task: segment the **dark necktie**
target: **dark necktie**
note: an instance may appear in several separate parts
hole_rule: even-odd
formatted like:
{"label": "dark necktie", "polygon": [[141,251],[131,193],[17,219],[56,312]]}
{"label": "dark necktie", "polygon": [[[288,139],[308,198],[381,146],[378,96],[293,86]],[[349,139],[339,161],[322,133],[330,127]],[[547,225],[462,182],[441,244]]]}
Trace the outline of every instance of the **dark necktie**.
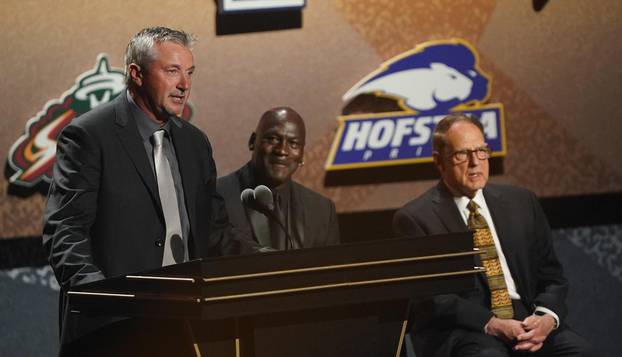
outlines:
{"label": "dark necktie", "polygon": [[183,262],[185,255],[185,245],[182,236],[181,222],[177,197],[175,188],[170,164],[165,154],[163,144],[165,131],[161,129],[155,132],[152,136],[153,140],[153,155],[159,194],[166,227],[166,234],[162,264],[164,266]]}
{"label": "dark necktie", "polygon": [[472,199],[467,206],[470,213],[468,219],[468,226],[473,232],[474,247],[479,248],[482,262],[484,266],[487,279],[491,294],[491,310],[497,317],[505,319],[513,318],[513,311],[512,302],[507,288],[497,250],[489,227],[485,219],[479,212],[479,207]]}
{"label": "dark necktie", "polygon": [[[287,241],[286,236],[278,222],[272,221],[270,223],[270,232],[272,247],[282,250],[286,250],[293,249]],[[274,198],[274,213],[278,220],[287,228],[287,222],[285,222],[285,216],[283,212],[283,208],[282,195],[275,191],[273,194]]]}

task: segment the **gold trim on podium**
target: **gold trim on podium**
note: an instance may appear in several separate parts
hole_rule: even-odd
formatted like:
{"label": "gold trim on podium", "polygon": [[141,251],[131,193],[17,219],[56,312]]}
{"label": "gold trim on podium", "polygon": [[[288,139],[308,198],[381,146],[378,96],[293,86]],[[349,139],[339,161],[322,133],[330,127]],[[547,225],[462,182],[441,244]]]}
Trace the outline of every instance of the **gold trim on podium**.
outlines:
{"label": "gold trim on podium", "polygon": [[406,331],[407,324],[408,320],[404,320],[402,326],[400,335],[397,349],[396,353],[396,357],[400,357],[400,355],[402,348]]}
{"label": "gold trim on podium", "polygon": [[133,294],[108,293],[100,292],[93,292],[73,291],[68,291],[67,294],[70,295],[90,295],[97,296],[118,297],[125,297],[134,298],[137,296]]}
{"label": "gold trim on podium", "polygon": [[393,264],[406,263],[410,262],[428,260],[448,258],[475,255],[480,253],[476,251],[469,252],[465,252],[436,255],[404,258],[370,261],[358,263],[343,264],[304,268],[272,271],[257,273],[234,275],[210,278],[203,278],[203,282],[215,282],[224,281],[245,279],[269,276],[290,274],[311,272],[332,270],[348,268],[354,268],[388,264]]}
{"label": "gold trim on podium", "polygon": [[199,347],[197,343],[193,343],[194,350],[197,357],[202,357]]}
{"label": "gold trim on podium", "polygon": [[480,273],[481,269],[473,269],[471,270],[466,270],[453,272],[422,275],[413,275],[396,278],[392,278],[368,280],[330,284],[308,286],[304,287],[285,289],[273,290],[239,294],[217,296],[213,297],[203,298],[203,302],[211,302],[238,299],[252,297],[276,295],[299,292],[330,289],[335,288],[360,286],[369,285],[417,280],[438,277],[458,276],[463,275]]}
{"label": "gold trim on podium", "polygon": [[126,275],[127,280],[128,279],[134,279],[141,280],[139,279],[150,280],[154,280],[175,281],[183,281],[187,282],[194,283],[196,282],[195,278],[190,278],[168,277],[157,276],[139,275]]}

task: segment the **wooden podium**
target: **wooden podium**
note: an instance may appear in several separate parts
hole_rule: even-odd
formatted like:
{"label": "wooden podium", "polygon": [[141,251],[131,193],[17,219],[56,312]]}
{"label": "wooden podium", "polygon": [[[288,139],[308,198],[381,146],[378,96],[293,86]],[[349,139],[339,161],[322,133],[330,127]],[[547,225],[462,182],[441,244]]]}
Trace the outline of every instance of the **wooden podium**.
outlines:
{"label": "wooden podium", "polygon": [[409,301],[437,294],[452,293],[473,289],[475,276],[482,269],[474,267],[474,251],[470,233],[456,233],[429,237],[384,240],[317,248],[273,252],[198,260],[145,272],[108,279],[79,286],[67,293],[72,313],[95,315],[184,319],[190,328],[197,356],[351,356],[398,356],[407,326]]}

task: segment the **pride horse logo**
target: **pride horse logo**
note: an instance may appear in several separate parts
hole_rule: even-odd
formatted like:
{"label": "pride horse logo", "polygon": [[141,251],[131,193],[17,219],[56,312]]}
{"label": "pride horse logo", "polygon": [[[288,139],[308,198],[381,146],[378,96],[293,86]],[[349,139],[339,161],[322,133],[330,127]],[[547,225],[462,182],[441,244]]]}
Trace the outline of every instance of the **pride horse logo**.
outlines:
{"label": "pride horse logo", "polygon": [[490,80],[478,67],[475,53],[469,44],[461,40],[451,40],[445,43],[433,44],[419,47],[398,56],[382,64],[379,69],[364,78],[344,94],[343,101],[349,101],[361,94],[371,94],[396,99],[405,110],[422,113],[445,112],[457,106],[486,101],[489,91]]}

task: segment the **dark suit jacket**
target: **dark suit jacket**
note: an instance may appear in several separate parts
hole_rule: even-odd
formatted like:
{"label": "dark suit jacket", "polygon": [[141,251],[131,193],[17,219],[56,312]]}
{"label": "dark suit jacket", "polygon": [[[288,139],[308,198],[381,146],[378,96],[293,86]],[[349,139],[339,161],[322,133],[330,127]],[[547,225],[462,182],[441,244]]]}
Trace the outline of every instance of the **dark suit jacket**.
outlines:
{"label": "dark suit jacket", "polygon": [[[535,195],[531,192],[521,188],[502,185],[489,184],[482,190],[499,237],[500,243],[523,303],[530,312],[536,306],[541,306],[551,309],[563,320],[567,312],[565,302],[567,291],[567,282],[563,275],[562,268],[554,253],[549,225]],[[490,310],[490,294],[484,277],[480,276],[476,279],[478,290],[464,294],[436,296],[428,307],[429,316],[418,322],[416,337],[424,350],[424,355],[434,355],[433,351],[448,349],[451,342],[451,331],[456,328],[481,331],[493,314]],[[393,222],[394,229],[397,234],[415,237],[468,230],[452,197],[444,184],[440,183],[418,198],[410,202],[396,212]]]}
{"label": "dark suit jacket", "polygon": [[[334,203],[330,200],[293,181],[291,181],[291,200],[293,220],[298,227],[297,231],[300,232],[302,244],[304,248],[339,244],[339,230]],[[244,228],[252,232],[251,224],[248,218],[248,214],[251,209],[243,206],[240,199],[241,192],[247,188],[255,188],[252,179],[250,164],[247,164],[238,170],[224,177],[218,179],[216,188],[225,201],[228,215],[231,222],[234,226]],[[242,246],[243,252],[255,252],[263,247],[253,235],[252,240],[247,240]]]}
{"label": "dark suit jacket", "polygon": [[[161,267],[162,262],[165,225],[155,178],[125,94],[121,94],[111,102],[102,105],[72,121],[59,136],[53,178],[44,215],[43,244],[62,290],[61,295],[62,343],[66,343],[106,323],[105,319],[82,319],[67,312],[62,292],[78,284],[129,273]],[[216,170],[212,156],[212,150],[206,136],[198,129],[189,123],[180,120],[177,124],[171,122],[170,129],[182,179],[190,226],[189,251],[190,258],[220,255],[233,249],[224,235],[228,222],[222,199],[216,192]]]}

